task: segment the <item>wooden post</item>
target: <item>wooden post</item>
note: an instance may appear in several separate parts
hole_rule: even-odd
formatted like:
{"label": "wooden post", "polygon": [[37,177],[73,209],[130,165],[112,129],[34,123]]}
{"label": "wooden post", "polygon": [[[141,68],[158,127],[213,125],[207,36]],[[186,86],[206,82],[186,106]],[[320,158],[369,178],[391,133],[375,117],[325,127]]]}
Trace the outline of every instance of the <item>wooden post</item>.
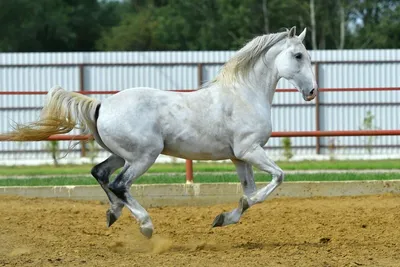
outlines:
{"label": "wooden post", "polygon": [[[79,66],[79,91],[83,92],[84,90],[85,92],[84,79],[84,66],[85,65],[81,64]],[[87,153],[86,152],[86,142],[84,141],[80,141],[81,151],[81,157],[85,157]]]}
{"label": "wooden post", "polygon": [[[315,105],[315,114],[316,126],[315,130],[318,131],[320,131],[320,108],[319,97],[319,93],[318,93],[316,98]],[[315,75],[316,81],[319,87],[319,63],[315,63]],[[316,139],[316,154],[320,154],[321,150],[320,143],[320,137],[317,136]]]}
{"label": "wooden post", "polygon": [[192,184],[193,182],[193,164],[192,160],[186,160],[186,183],[188,184]]}

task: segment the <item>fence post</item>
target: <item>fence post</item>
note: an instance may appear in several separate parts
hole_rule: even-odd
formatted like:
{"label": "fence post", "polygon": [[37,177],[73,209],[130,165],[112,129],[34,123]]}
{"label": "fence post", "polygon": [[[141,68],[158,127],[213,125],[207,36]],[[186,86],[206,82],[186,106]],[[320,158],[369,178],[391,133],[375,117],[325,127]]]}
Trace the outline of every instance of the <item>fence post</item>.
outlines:
{"label": "fence post", "polygon": [[[79,91],[81,92],[85,90],[84,79],[84,66],[83,64],[79,64]],[[80,141],[81,151],[81,157],[85,157],[86,155],[86,142],[84,141]]]}
{"label": "fence post", "polygon": [[192,184],[193,182],[193,164],[192,160],[186,160],[186,183],[188,184]]}
{"label": "fence post", "polygon": [[[315,99],[316,99],[315,104],[315,120],[316,126],[315,130],[318,131],[320,131],[320,110],[319,93],[318,93]],[[318,85],[319,87],[319,64],[317,61],[315,64],[315,78]],[[320,137],[317,136],[316,139],[316,154],[320,154],[321,150],[320,143]]]}

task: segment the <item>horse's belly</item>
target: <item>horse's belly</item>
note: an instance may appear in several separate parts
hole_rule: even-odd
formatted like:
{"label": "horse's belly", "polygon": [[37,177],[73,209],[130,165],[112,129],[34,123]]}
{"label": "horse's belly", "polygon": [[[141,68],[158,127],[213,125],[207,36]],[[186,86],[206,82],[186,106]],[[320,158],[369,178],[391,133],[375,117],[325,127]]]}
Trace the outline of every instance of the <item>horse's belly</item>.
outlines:
{"label": "horse's belly", "polygon": [[163,149],[162,154],[186,159],[199,160],[218,160],[229,159],[234,157],[232,149],[229,145],[220,144],[210,145],[203,144],[203,146],[196,144],[181,143],[179,144],[165,144],[164,151]]}

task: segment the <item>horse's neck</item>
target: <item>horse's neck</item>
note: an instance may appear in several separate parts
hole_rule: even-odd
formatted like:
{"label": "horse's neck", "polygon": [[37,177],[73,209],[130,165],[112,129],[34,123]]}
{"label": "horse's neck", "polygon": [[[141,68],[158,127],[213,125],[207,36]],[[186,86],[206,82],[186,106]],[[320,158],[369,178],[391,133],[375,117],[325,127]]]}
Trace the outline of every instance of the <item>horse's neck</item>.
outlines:
{"label": "horse's neck", "polygon": [[238,84],[235,90],[241,91],[242,94],[250,94],[256,97],[251,97],[252,101],[256,101],[260,103],[264,106],[268,105],[270,108],[272,105],[273,99],[279,78],[275,69],[274,69],[272,64],[266,66],[265,63],[261,60],[254,66],[254,70],[249,74],[248,81],[243,84]]}

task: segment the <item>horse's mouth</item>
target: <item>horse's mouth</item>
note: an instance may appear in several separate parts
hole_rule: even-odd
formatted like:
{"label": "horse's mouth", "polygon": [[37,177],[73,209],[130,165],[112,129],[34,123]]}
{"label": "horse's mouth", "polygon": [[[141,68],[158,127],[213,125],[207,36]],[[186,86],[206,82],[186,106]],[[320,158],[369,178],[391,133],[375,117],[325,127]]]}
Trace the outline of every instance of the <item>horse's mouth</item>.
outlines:
{"label": "horse's mouth", "polygon": [[310,101],[314,99],[316,96],[317,95],[314,95],[306,97],[305,101],[306,99],[306,101]]}
{"label": "horse's mouth", "polygon": [[310,101],[314,99],[315,98],[317,94],[315,93],[312,95],[307,96],[303,95],[303,99],[306,101]]}

